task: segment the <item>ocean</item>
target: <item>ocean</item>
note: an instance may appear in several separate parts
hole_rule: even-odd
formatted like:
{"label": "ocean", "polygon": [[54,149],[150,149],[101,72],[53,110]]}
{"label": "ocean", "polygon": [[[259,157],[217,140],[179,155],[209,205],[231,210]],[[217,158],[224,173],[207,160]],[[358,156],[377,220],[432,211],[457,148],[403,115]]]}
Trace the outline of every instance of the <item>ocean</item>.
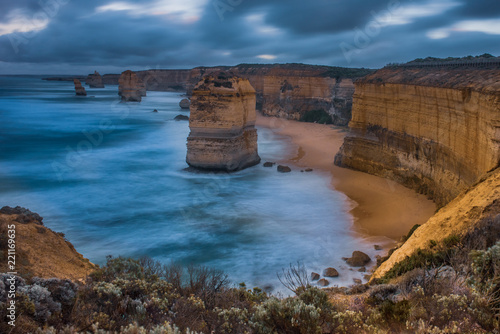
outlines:
{"label": "ocean", "polygon": [[[104,89],[87,89],[88,97],[76,97],[72,82],[43,81],[37,76],[0,76],[0,206],[23,206],[42,215],[46,226],[65,235],[78,251],[95,263],[104,264],[107,255],[133,257],[149,256],[165,263],[198,264],[224,270],[234,284],[245,281],[248,287],[259,286],[275,291],[283,291],[276,274],[291,264],[302,263],[308,270],[320,273],[327,267],[336,267],[340,273],[340,278],[330,279],[332,285],[351,285],[353,278],[362,278],[363,274],[348,268],[341,257],[348,257],[355,250],[362,250],[374,258],[373,243],[351,230],[353,219],[349,213],[350,203],[346,196],[330,188],[330,175],[319,172],[303,173],[292,165],[293,173],[282,174],[260,165],[232,174],[194,173],[186,170],[186,139],[189,133],[188,121],[174,121],[176,114],[189,115],[177,105],[183,97],[178,93],[149,91],[141,103],[120,103],[116,86],[108,86]],[[258,127],[259,154],[263,162],[280,160],[295,154],[287,138],[272,130]]]}

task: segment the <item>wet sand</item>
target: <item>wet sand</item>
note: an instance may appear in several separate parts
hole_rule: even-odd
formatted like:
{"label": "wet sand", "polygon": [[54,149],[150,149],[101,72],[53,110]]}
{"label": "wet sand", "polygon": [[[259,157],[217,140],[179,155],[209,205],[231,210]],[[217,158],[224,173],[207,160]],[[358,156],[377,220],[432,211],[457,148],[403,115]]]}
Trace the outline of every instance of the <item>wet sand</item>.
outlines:
{"label": "wet sand", "polygon": [[281,135],[288,136],[296,147],[296,155],[284,161],[276,162],[292,164],[300,168],[309,168],[329,172],[331,176],[331,184],[333,188],[345,194],[351,201],[352,206],[351,213],[354,218],[354,230],[369,236],[383,236],[396,240],[407,233],[415,224],[423,224],[433,215],[436,209],[435,204],[424,196],[393,181],[364,173],[334,166],[334,156],[338,151],[348,130],[334,126],[286,120],[272,117],[265,117],[258,114],[257,119],[257,125],[271,129]]}

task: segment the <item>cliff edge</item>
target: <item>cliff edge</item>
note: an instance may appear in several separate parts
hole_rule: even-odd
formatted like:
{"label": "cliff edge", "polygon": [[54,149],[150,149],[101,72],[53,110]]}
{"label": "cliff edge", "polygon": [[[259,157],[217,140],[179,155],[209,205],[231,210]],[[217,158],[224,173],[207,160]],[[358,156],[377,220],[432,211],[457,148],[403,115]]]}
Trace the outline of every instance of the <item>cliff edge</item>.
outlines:
{"label": "cliff edge", "polygon": [[[19,207],[13,208],[6,206],[0,209],[0,232],[1,239],[0,260],[0,272],[10,272],[15,271],[24,278],[31,277],[50,278],[55,277],[63,279],[80,280],[84,278],[97,267],[77,252],[71,243],[65,239],[63,234],[55,232],[43,225],[43,218],[27,209]],[[15,231],[15,269],[8,268],[8,256],[9,235],[14,235],[9,230]]]}
{"label": "cliff edge", "polygon": [[335,159],[335,164],[392,179],[432,198],[439,206],[443,206],[474,184],[484,175],[498,166],[500,159],[500,68],[491,69],[471,68],[406,68],[393,67],[380,70],[357,81],[355,87],[352,121],[348,124],[351,130]]}

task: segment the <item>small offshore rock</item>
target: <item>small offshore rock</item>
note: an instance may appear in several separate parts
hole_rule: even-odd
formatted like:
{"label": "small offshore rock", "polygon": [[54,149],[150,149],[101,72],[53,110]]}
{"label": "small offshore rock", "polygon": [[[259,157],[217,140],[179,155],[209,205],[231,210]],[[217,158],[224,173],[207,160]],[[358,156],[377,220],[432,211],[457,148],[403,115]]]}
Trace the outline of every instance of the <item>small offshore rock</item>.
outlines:
{"label": "small offshore rock", "polygon": [[328,277],[338,277],[339,275],[338,271],[334,268],[330,267],[326,269],[325,268],[323,275],[323,276]]}
{"label": "small offshore rock", "polygon": [[278,172],[283,173],[287,173],[291,172],[291,168],[287,166],[282,165],[278,165],[277,170]]}
{"label": "small offshore rock", "polygon": [[371,258],[366,254],[360,251],[354,251],[352,254],[351,258],[348,258],[344,260],[351,266],[354,267],[361,267],[365,265],[371,261]]}
{"label": "small offshore rock", "polygon": [[174,120],[179,121],[188,121],[189,119],[189,117],[185,115],[179,115],[175,116]]}
{"label": "small offshore rock", "polygon": [[353,278],[353,282],[356,284],[362,284],[362,280],[358,278]]}
{"label": "small offshore rock", "polygon": [[79,79],[74,79],[75,92],[77,96],[87,96],[86,90],[85,89],[82,85]]}
{"label": "small offshore rock", "polygon": [[382,248],[380,245],[379,245],[374,245],[374,249],[378,251],[383,249]]}
{"label": "small offshore rock", "polygon": [[313,170],[314,169],[308,168],[304,170],[306,171],[304,172],[312,172]]}
{"label": "small offshore rock", "polygon": [[273,162],[266,162],[262,165],[265,167],[272,167],[276,164]]}
{"label": "small offshore rock", "polygon": [[156,109],[154,109],[153,112],[157,113],[159,111]]}
{"label": "small offshore rock", "polygon": [[323,278],[324,279],[320,279],[318,282],[318,285],[323,286],[327,286],[329,285],[329,281]]}
{"label": "small offshore rock", "polygon": [[318,273],[312,272],[311,275],[311,280],[314,281],[319,280],[320,276]]}
{"label": "small offshore rock", "polygon": [[358,272],[366,272],[366,268],[363,266],[364,267],[360,267],[358,270]]}
{"label": "small offshore rock", "polygon": [[188,99],[182,99],[179,103],[180,108],[183,109],[190,109],[190,100]]}

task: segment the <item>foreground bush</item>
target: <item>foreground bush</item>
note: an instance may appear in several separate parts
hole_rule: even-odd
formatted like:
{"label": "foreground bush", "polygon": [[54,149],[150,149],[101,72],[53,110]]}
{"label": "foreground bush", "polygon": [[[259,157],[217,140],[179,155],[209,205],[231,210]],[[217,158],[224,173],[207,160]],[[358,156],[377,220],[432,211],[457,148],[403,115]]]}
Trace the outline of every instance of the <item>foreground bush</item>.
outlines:
{"label": "foreground bush", "polygon": [[[90,275],[86,283],[78,285],[68,280],[48,279],[17,280],[18,292],[18,318],[14,329],[4,321],[0,326],[0,333],[27,333],[165,333],[169,334],[214,333],[284,333],[288,334],[337,333],[493,333],[498,324],[495,318],[495,296],[500,244],[491,249],[471,253],[470,261],[471,271],[469,278],[452,274],[453,268],[410,268],[390,283],[362,288],[324,290],[309,286],[305,281],[303,286],[294,285],[295,296],[284,298],[269,296],[257,287],[250,291],[243,283],[238,287],[230,287],[225,273],[204,267],[182,267],[175,265],[163,265],[149,259],[136,260],[120,258],[108,258],[107,264]],[[0,277],[0,317],[6,318],[6,274]]]}

